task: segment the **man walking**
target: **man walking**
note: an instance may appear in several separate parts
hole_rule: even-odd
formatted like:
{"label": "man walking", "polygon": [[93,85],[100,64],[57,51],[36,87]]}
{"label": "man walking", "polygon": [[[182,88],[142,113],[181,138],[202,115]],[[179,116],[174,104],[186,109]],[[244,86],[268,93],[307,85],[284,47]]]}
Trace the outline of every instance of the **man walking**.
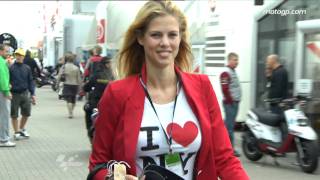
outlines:
{"label": "man walking", "polygon": [[[11,115],[13,128],[15,133],[14,135],[15,141],[24,138],[30,137],[25,128],[28,118],[31,114],[31,103],[35,105],[35,87],[33,79],[31,70],[29,66],[23,63],[24,58],[25,54],[24,50],[19,48],[15,52],[16,60],[14,64],[10,68],[10,79],[12,96],[11,111]],[[19,128],[18,129],[18,124],[19,108],[21,111],[21,115],[22,115]],[[29,92],[31,95],[31,102],[30,97]]]}
{"label": "man walking", "polygon": [[[241,90],[239,80],[236,72],[235,69],[238,65],[238,55],[232,52],[228,54],[228,64],[224,71],[220,76],[220,80],[222,89],[223,97],[223,105],[225,113],[225,124],[228,131],[230,140],[233,146],[234,146],[234,126],[237,114],[238,113],[239,103],[241,99]],[[234,149],[234,155],[238,157],[241,155]]]}
{"label": "man walking", "polygon": [[1,44],[0,45],[0,147],[14,147],[16,144],[10,141],[9,132],[9,122],[10,104],[11,96],[9,84],[9,73],[8,64],[7,64],[5,59],[7,55],[9,47],[5,45]]}

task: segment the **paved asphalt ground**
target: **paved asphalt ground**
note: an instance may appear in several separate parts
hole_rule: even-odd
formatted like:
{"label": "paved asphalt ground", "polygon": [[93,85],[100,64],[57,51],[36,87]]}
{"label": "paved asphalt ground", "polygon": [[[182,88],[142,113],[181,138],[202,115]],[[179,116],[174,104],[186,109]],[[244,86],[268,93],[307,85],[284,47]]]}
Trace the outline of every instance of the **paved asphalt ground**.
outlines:
{"label": "paved asphalt ground", "polygon": [[[78,102],[75,111],[75,116],[72,120],[67,118],[67,111],[65,102],[57,99],[57,94],[48,87],[43,87],[37,90],[37,105],[33,106],[32,115],[27,125],[27,129],[31,137],[26,140],[16,141],[17,146],[13,148],[0,148],[0,180],[84,180],[87,174],[88,158],[90,152],[90,145],[87,138],[84,121],[84,114],[82,110],[83,102]],[[300,168],[294,165],[296,155],[292,154],[284,158],[278,158],[279,166],[275,166],[273,159],[269,156],[265,157],[257,163],[253,163],[249,161],[242,155],[240,159],[252,180],[302,180],[320,180],[320,168],[312,175],[303,173]],[[237,147],[240,151],[240,133],[236,133]]]}
{"label": "paved asphalt ground", "polygon": [[32,115],[26,127],[30,135],[30,139],[15,141],[17,146],[13,148],[0,148],[0,180],[22,180],[26,179],[31,180],[51,180],[60,179],[68,180],[77,179],[75,180],[85,179],[87,173],[88,157],[91,149],[86,135],[82,107],[83,102],[78,102],[75,111],[75,118],[71,119],[67,119],[67,109],[64,101],[58,99],[58,95],[48,87],[43,87],[37,90],[37,104],[32,107]]}

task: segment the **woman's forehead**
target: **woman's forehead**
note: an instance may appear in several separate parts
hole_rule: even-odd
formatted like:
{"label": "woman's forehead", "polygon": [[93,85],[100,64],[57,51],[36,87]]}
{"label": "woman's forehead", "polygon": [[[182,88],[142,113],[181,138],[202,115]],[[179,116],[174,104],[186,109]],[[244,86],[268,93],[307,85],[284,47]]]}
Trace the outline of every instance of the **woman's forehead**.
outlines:
{"label": "woman's forehead", "polygon": [[174,17],[170,15],[165,15],[167,16],[159,16],[151,20],[149,24],[148,25],[147,31],[152,31],[152,30],[161,28],[162,29],[168,29],[179,30],[179,24],[178,20]]}

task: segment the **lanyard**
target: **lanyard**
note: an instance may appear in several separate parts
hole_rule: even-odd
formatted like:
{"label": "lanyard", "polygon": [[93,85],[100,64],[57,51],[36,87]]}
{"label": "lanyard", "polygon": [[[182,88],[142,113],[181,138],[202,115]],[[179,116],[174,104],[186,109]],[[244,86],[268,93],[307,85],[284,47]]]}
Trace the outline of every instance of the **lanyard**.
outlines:
{"label": "lanyard", "polygon": [[[147,88],[145,84],[142,80],[141,74],[140,76],[140,82],[143,87],[145,93],[151,105],[153,110],[156,115],[158,120],[165,135],[167,143],[168,143],[169,147],[169,152],[172,153],[172,125],[170,131],[167,137],[167,134],[164,128],[161,123],[160,119],[155,108],[149,93],[148,92]],[[177,99],[180,87],[179,78],[178,79],[177,90],[174,102],[173,113],[171,123],[173,123],[174,116],[175,112]]]}

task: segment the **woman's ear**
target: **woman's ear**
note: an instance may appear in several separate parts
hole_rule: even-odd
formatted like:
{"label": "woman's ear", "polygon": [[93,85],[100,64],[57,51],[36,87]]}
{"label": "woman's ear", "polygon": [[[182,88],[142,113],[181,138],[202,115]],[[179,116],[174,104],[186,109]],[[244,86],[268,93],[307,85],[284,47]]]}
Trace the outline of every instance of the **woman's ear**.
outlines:
{"label": "woman's ear", "polygon": [[137,36],[137,40],[140,45],[143,46],[144,42],[143,44],[143,37],[139,36],[138,38]]}

